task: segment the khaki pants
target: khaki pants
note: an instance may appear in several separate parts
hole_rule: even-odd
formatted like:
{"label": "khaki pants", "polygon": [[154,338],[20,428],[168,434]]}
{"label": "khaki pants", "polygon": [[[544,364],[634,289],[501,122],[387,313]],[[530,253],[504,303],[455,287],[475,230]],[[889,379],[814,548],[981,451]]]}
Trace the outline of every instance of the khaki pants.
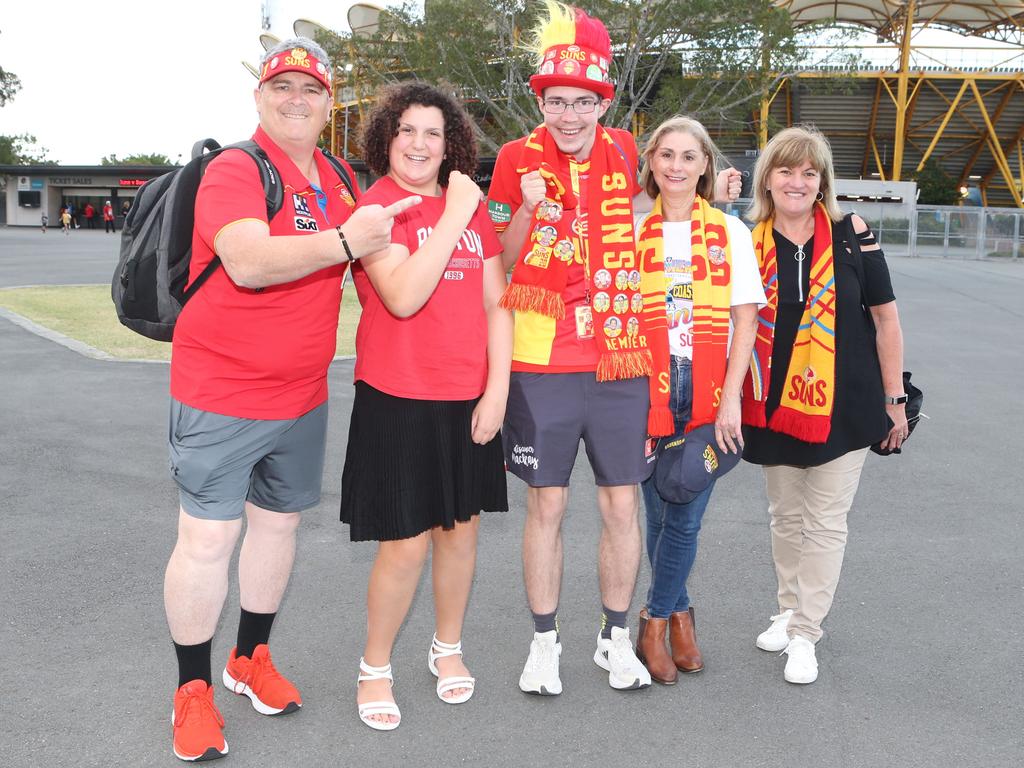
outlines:
{"label": "khaki pants", "polygon": [[804,468],[783,465],[765,466],[764,471],[769,504],[772,551],[778,582],[778,601],[781,612],[791,608],[794,612],[788,624],[790,638],[798,634],[816,643],[822,635],[820,625],[830,610],[841,570],[847,536],[847,515],[855,495],[868,448],[850,452],[826,464]]}

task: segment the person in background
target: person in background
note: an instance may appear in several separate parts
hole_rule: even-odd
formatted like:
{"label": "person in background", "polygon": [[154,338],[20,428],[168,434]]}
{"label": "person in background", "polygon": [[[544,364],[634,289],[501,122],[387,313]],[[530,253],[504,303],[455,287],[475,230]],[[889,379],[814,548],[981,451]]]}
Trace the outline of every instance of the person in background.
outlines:
{"label": "person in background", "polygon": [[868,226],[856,213],[844,218],[837,204],[831,151],[825,137],[810,125],[784,129],[770,140],[758,160],[753,179],[754,198],[748,217],[757,224],[752,237],[768,302],[762,310],[742,403],[746,460],[763,466],[769,506],[772,552],[778,584],[778,608],[768,628],[755,639],[758,648],[788,655],[783,679],[794,684],[814,683],[818,674],[815,645],[822,635],[821,625],[830,610],[840,574],[847,537],[847,515],[856,493],[869,446],[881,442],[882,448],[898,448],[908,433],[902,378],[903,335],[885,257]]}
{"label": "person in background", "polygon": [[83,210],[83,214],[86,220],[87,225],[87,229],[95,229],[95,217],[96,213],[95,209],[90,202],[87,202]]}
{"label": "person in background", "polygon": [[116,232],[113,209],[109,200],[105,202],[102,211],[102,215],[104,222],[105,232],[109,233]]}

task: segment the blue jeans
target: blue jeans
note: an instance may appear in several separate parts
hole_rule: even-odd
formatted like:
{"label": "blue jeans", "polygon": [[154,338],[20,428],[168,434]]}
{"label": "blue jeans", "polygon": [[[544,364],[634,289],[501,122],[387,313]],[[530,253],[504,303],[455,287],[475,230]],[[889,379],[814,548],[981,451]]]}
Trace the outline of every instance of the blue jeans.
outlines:
{"label": "blue jeans", "polygon": [[[667,502],[657,493],[653,475],[642,486],[647,525],[646,536],[647,551],[652,570],[651,583],[647,598],[647,607],[650,617],[667,618],[672,612],[686,611],[690,605],[686,582],[695,560],[702,518],[714,486],[714,482],[691,502],[682,505]],[[692,406],[692,372],[690,360],[673,356],[670,365],[671,384],[670,407],[673,412],[677,437],[681,435],[690,418]]]}

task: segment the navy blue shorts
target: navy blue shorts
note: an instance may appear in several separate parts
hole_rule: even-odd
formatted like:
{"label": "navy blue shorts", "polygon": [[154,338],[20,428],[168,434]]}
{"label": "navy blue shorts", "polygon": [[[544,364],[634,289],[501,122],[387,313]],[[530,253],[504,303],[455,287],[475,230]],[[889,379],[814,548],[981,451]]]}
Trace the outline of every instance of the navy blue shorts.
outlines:
{"label": "navy blue shorts", "polygon": [[597,383],[594,372],[574,373],[538,373],[512,372],[503,431],[505,457],[508,470],[532,487],[567,487],[582,438],[598,486],[620,486],[636,484],[646,479],[653,470],[653,456],[648,456],[646,450],[649,385],[647,377]]}

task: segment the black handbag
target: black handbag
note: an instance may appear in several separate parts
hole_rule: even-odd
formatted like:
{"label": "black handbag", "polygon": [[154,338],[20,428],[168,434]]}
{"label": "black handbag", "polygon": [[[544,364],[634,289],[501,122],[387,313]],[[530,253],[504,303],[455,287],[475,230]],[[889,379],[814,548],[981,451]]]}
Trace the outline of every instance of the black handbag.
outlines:
{"label": "black handbag", "polygon": [[[863,263],[863,257],[852,221],[852,214],[847,214],[844,218],[846,238],[850,249],[854,256],[855,265],[859,283],[862,307],[873,333],[877,331],[864,291],[865,277]],[[923,404],[923,391],[911,382],[912,372],[903,370],[903,391],[908,397],[905,408],[908,424],[908,435],[903,442],[907,440],[922,416],[921,411]],[[882,449],[881,442],[870,446],[871,451],[882,456],[902,453],[901,448],[889,449]],[[886,413],[887,424],[890,431],[893,426],[893,422]]]}

